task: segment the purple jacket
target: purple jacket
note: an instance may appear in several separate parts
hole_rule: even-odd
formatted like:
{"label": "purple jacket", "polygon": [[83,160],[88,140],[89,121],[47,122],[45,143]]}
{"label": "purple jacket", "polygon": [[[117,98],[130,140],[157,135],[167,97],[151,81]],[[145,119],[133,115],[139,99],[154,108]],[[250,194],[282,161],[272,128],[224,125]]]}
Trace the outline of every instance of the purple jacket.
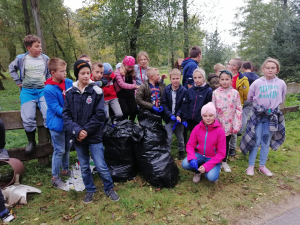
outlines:
{"label": "purple jacket", "polygon": [[115,78],[114,87],[117,94],[121,89],[136,89],[136,77],[134,76],[132,76],[132,80],[133,84],[129,84],[125,82],[125,76],[121,75],[120,70],[121,69],[117,69],[114,73],[115,74]]}

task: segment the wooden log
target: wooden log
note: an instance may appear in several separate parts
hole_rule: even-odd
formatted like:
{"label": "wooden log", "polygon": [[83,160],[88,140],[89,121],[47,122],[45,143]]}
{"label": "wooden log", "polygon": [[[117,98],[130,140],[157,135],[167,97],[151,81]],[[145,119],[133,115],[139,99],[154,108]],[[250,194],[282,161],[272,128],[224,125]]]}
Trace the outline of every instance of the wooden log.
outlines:
{"label": "wooden log", "polygon": [[[7,111],[5,112],[0,112],[0,117],[3,122],[5,126],[6,131],[7,130],[24,129],[21,116],[21,112],[19,111]],[[41,113],[38,109],[36,112],[36,116],[37,126],[43,126],[43,118]]]}
{"label": "wooden log", "polygon": [[22,161],[27,161],[33,159],[44,157],[48,157],[53,154],[53,149],[51,145],[51,143],[43,143],[45,144],[41,144],[37,145],[35,149],[32,154],[25,154],[25,147],[10,149],[8,151],[10,158],[16,158]]}
{"label": "wooden log", "polygon": [[287,84],[287,93],[285,94],[295,94],[300,93],[300,83],[289,83],[291,84]]}
{"label": "wooden log", "polygon": [[281,112],[284,114],[292,112],[297,112],[299,110],[299,106],[291,106],[293,107],[288,107],[281,109]]}

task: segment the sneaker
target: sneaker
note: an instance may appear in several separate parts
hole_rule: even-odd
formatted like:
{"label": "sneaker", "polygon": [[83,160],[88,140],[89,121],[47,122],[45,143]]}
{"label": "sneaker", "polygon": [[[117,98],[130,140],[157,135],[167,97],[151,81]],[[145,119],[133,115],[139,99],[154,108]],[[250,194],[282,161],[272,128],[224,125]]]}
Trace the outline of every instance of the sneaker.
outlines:
{"label": "sneaker", "polygon": [[71,176],[72,175],[72,171],[70,170],[68,170],[67,173],[63,174],[65,173],[61,173],[61,176]]}
{"label": "sneaker", "polygon": [[87,192],[83,201],[84,201],[85,204],[87,204],[91,202],[92,202],[94,194],[94,192]]}
{"label": "sneaker", "polygon": [[229,149],[229,151],[228,155],[231,156],[235,156],[236,154],[236,150],[234,149]]}
{"label": "sneaker", "polygon": [[201,177],[201,173],[194,173],[193,180],[194,183],[196,183],[200,182]]}
{"label": "sneaker", "polygon": [[118,201],[120,198],[116,192],[115,193],[114,189],[111,189],[106,195],[113,201]]}
{"label": "sneaker", "polygon": [[267,176],[271,176],[274,174],[265,166],[260,166],[259,169],[259,171]]}
{"label": "sneaker", "polygon": [[231,168],[230,167],[227,163],[228,162],[222,162],[222,167],[225,172],[231,172]]}
{"label": "sneaker", "polygon": [[4,223],[13,221],[15,219],[13,215],[12,216],[10,212],[7,208],[6,210],[6,214],[5,212],[1,217],[1,218]]}
{"label": "sneaker", "polygon": [[0,160],[8,160],[10,158],[6,149],[0,149]]}
{"label": "sneaker", "polygon": [[252,176],[254,175],[254,166],[250,166],[249,164],[249,167],[245,170],[247,175]]}
{"label": "sneaker", "polygon": [[52,182],[53,187],[64,190],[66,187],[67,186],[66,183],[65,183],[60,179],[62,178],[53,178],[55,179],[51,179],[51,184]]}
{"label": "sneaker", "polygon": [[178,158],[179,160],[183,160],[185,158],[184,151],[179,151],[179,155]]}

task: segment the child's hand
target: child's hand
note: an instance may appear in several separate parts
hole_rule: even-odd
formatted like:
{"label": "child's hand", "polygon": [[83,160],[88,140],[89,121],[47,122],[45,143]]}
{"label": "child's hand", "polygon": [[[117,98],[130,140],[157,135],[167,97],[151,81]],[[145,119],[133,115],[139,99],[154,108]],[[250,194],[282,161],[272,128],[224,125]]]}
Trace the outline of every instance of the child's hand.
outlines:
{"label": "child's hand", "polygon": [[167,78],[167,75],[166,74],[162,74],[161,76],[161,80],[163,80]]}
{"label": "child's hand", "polygon": [[22,83],[17,85],[18,87],[22,87]]}
{"label": "child's hand", "polygon": [[188,124],[185,120],[183,123],[182,121],[182,125],[186,128],[187,128]]}
{"label": "child's hand", "polygon": [[177,121],[179,121],[181,124],[181,118],[178,116],[176,117]]}
{"label": "child's hand", "polygon": [[205,173],[206,171],[204,167],[202,166],[200,166],[198,170],[199,171],[202,173]]}
{"label": "child's hand", "polygon": [[138,85],[136,85],[135,88],[137,89],[141,86]]}
{"label": "child's hand", "polygon": [[87,136],[87,132],[85,130],[81,130],[79,133],[78,138],[82,140],[86,138]]}

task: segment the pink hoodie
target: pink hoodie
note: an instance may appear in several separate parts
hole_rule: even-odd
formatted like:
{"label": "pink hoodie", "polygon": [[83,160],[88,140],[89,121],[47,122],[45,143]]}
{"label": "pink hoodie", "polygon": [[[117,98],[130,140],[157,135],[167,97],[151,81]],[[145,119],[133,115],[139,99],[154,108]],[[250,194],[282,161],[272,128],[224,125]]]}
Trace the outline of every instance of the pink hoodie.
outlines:
{"label": "pink hoodie", "polygon": [[202,121],[195,127],[191,133],[189,140],[186,147],[187,155],[187,160],[189,161],[193,159],[197,159],[194,152],[197,152],[206,157],[211,158],[209,161],[203,164],[204,167],[207,173],[208,172],[225,158],[226,154],[226,139],[225,132],[219,123],[217,119],[215,119],[214,123],[210,125],[206,126]]}

